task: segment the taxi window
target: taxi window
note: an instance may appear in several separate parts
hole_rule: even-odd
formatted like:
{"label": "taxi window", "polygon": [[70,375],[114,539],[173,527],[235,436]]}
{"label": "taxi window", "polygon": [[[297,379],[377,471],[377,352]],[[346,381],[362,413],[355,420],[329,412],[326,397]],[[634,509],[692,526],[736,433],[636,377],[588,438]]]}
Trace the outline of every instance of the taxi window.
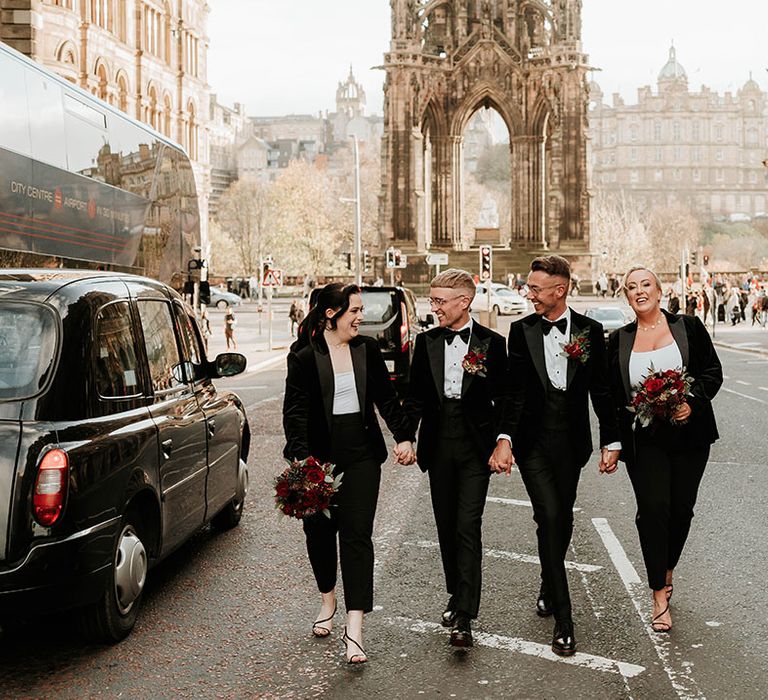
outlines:
{"label": "taxi window", "polygon": [[139,300],[138,305],[153,390],[155,393],[177,388],[183,385],[177,369],[180,363],[180,358],[176,338],[170,304],[164,301],[156,300]]}
{"label": "taxi window", "polygon": [[104,306],[97,314],[96,327],[96,386],[99,395],[104,398],[118,398],[140,395],[138,366],[134,335],[129,303],[125,300]]}

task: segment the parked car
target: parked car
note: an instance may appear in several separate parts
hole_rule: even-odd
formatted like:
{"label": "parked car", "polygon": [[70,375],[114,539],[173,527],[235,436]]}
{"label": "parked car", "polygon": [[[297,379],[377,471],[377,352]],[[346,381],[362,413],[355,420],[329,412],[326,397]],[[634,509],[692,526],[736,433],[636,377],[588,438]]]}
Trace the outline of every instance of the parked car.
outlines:
{"label": "parked car", "polygon": [[16,617],[82,607],[77,616],[91,637],[114,642],[128,636],[135,623],[148,570],[208,522],[219,528],[232,528],[241,520],[248,481],[246,466],[251,435],[244,408],[236,394],[217,390],[211,379],[241,373],[247,364],[244,355],[228,352],[208,360],[195,318],[177,293],[159,282],[131,275],[77,270],[4,270],[0,272],[0,604],[0,626]]}
{"label": "parked car", "polygon": [[219,309],[223,310],[228,306],[238,306],[243,299],[238,295],[216,287],[210,287],[210,300],[207,306],[214,306]]}
{"label": "parked car", "polygon": [[[399,394],[403,396],[408,387],[410,366],[416,335],[425,327],[434,324],[434,317],[429,313],[423,320],[419,319],[416,308],[416,298],[410,290],[402,287],[374,286],[363,286],[362,291],[364,318],[360,326],[360,333],[377,339],[389,372]],[[310,296],[308,307],[312,307],[321,288],[314,288]]]}
{"label": "parked car", "polygon": [[[498,315],[522,314],[530,312],[530,308],[528,302],[517,290],[501,284],[496,283],[492,283],[491,290],[491,308]],[[488,306],[487,296],[487,289],[485,283],[482,283],[477,286],[475,300],[473,304],[473,310],[487,310]]]}
{"label": "parked car", "polygon": [[585,311],[585,315],[596,320],[602,324],[606,340],[612,331],[622,327],[628,322],[625,313],[621,308],[614,306],[606,306],[602,307],[593,307],[589,308]]}

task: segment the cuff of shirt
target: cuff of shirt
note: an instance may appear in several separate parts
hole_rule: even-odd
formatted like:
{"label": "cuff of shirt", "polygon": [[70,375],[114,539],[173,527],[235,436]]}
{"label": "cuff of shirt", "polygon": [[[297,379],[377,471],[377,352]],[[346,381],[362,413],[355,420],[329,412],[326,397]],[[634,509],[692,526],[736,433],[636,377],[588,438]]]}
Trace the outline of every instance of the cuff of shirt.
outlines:
{"label": "cuff of shirt", "polygon": [[509,435],[505,434],[499,434],[497,437],[497,442],[502,439],[507,440],[510,444],[511,447],[511,438]]}
{"label": "cuff of shirt", "polygon": [[620,451],[622,448],[621,442],[617,441],[609,444],[604,447],[604,449],[606,449],[610,451]]}

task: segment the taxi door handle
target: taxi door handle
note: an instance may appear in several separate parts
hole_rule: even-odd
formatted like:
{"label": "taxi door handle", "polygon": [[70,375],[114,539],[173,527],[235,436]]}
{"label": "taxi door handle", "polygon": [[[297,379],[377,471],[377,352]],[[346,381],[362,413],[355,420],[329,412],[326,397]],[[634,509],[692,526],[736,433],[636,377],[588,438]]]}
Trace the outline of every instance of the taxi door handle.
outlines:
{"label": "taxi door handle", "polygon": [[172,439],[168,439],[161,442],[161,447],[163,454],[164,459],[170,459],[172,451],[172,447],[173,441]]}
{"label": "taxi door handle", "polygon": [[210,418],[207,422],[207,428],[209,437],[213,437],[215,433],[215,420]]}

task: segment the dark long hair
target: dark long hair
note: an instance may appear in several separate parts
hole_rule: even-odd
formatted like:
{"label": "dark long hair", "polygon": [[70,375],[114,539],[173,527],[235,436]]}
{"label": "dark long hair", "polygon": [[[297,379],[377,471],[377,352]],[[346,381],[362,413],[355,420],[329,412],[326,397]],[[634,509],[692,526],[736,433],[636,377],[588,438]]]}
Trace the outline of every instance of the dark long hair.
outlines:
{"label": "dark long hair", "polygon": [[[354,284],[345,285],[339,282],[335,282],[322,287],[316,295],[315,305],[309,311],[299,326],[297,338],[291,349],[296,352],[307,344],[318,345],[325,349],[325,341],[323,332],[328,325],[332,330],[336,329],[338,320],[349,308],[351,294],[361,294],[360,288]],[[334,315],[329,318],[325,315],[328,309],[335,310]]]}

